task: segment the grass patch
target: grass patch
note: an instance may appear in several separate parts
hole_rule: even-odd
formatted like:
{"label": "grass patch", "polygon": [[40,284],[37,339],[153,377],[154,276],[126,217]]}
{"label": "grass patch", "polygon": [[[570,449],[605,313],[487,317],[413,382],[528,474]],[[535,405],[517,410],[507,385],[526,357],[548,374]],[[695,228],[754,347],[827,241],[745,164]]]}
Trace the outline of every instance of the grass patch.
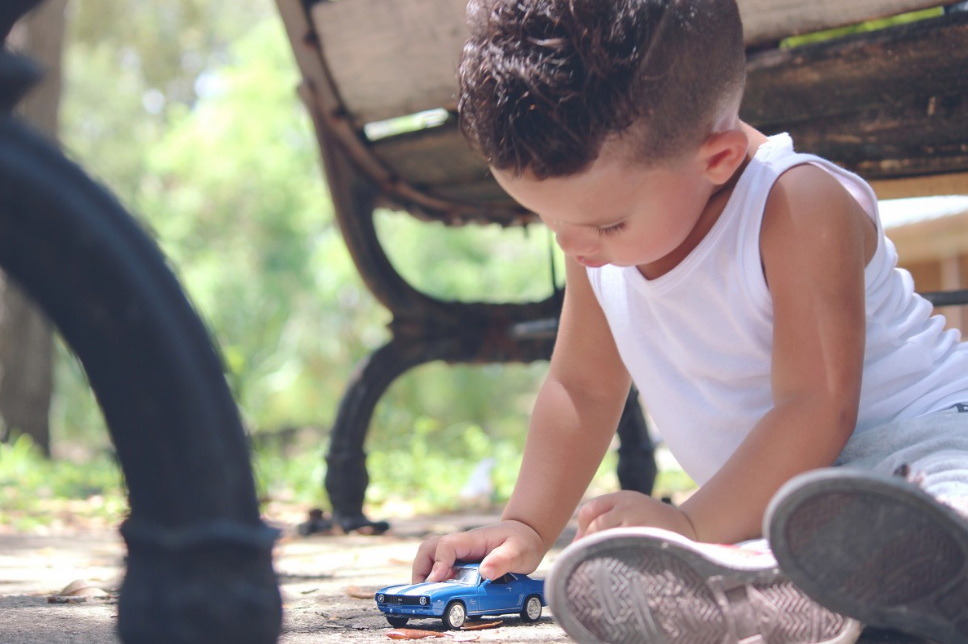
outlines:
{"label": "grass patch", "polygon": [[128,505],[121,470],[109,454],[103,454],[83,463],[46,460],[27,435],[20,435],[10,442],[0,444],[0,531],[35,532],[51,529],[87,529],[117,525],[127,513]]}

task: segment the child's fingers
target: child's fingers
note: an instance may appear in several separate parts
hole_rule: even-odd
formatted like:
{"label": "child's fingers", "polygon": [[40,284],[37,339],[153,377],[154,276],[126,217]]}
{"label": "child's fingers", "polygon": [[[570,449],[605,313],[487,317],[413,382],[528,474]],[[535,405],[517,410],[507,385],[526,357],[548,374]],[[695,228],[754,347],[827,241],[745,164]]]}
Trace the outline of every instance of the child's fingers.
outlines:
{"label": "child's fingers", "polygon": [[602,528],[594,528],[593,525],[599,518],[611,512],[615,506],[615,499],[613,494],[608,494],[593,499],[582,506],[578,513],[578,528],[575,539],[575,541]]}
{"label": "child's fingers", "polygon": [[514,551],[517,549],[511,544],[505,542],[490,552],[481,562],[480,571],[482,577],[493,580],[509,572],[517,566],[520,553]]}
{"label": "child's fingers", "polygon": [[452,534],[426,541],[420,547],[413,566],[413,579],[420,581],[442,581],[448,578],[456,561],[480,561],[487,553],[487,542],[483,535],[473,532],[469,532]]}
{"label": "child's fingers", "polygon": [[420,583],[426,580],[432,571],[435,562],[437,543],[440,537],[434,537],[423,542],[419,547],[412,566],[412,583]]}
{"label": "child's fingers", "polygon": [[586,536],[605,530],[624,526],[626,524],[621,514],[613,511],[608,511],[598,516],[587,525],[584,534]]}

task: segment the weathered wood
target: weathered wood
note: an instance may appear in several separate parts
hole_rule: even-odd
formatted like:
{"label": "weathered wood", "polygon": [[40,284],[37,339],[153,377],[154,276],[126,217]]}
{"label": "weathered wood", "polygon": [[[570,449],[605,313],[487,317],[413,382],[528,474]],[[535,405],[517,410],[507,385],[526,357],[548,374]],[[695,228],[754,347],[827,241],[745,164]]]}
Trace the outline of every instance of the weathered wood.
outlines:
{"label": "weathered wood", "polygon": [[[968,73],[968,13],[954,15],[793,50],[778,50],[752,56],[743,117],[768,132],[791,131],[799,148],[823,155],[875,181],[929,175],[929,182],[878,183],[878,189],[895,197],[964,192],[968,187],[964,173],[968,168]],[[370,148],[389,172],[418,189],[445,200],[469,204],[514,206],[512,202],[488,176],[485,164],[467,144],[454,124],[380,140]]]}
{"label": "weathered wood", "polygon": [[[319,2],[311,7],[312,18],[325,56],[350,114],[359,125],[439,107],[455,109],[456,73],[460,52],[468,33],[465,21],[466,0],[342,0],[338,2]],[[934,0],[810,0],[739,0],[748,45],[775,42],[785,37],[944,4]]]}
{"label": "weathered wood", "polygon": [[[471,183],[437,186],[433,188],[433,193],[443,198],[450,199],[464,203],[499,204],[513,207],[514,202],[493,179],[487,178]],[[530,220],[537,221],[537,217],[531,217]]]}
{"label": "weathered wood", "polygon": [[801,0],[737,0],[743,18],[745,38],[748,46],[755,46],[780,40],[786,37],[820,31],[952,3],[935,0],[813,0],[805,2]]}
{"label": "weathered wood", "polygon": [[372,152],[392,172],[411,184],[424,185],[436,185],[479,180],[489,175],[487,165],[478,152],[472,149],[455,124],[447,125],[380,140],[371,145]]}
{"label": "weathered wood", "polygon": [[968,171],[968,41],[968,13],[956,13],[944,17],[791,50],[779,50],[752,56],[749,65],[749,84],[741,114],[745,120],[769,133],[789,130],[800,148],[817,153],[856,171],[870,180]]}
{"label": "weathered wood", "polygon": [[465,20],[466,4],[465,0],[344,0],[335,3],[323,2],[313,5],[311,12],[324,54],[350,113],[359,125],[439,107],[455,108],[456,74],[460,52],[468,34]]}

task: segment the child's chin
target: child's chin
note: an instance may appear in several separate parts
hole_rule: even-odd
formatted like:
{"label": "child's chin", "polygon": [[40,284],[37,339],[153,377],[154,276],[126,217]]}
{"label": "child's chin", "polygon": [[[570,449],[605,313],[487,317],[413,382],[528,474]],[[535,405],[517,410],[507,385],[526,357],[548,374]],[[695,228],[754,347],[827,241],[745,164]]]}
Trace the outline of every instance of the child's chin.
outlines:
{"label": "child's chin", "polygon": [[610,262],[598,261],[583,257],[576,257],[576,261],[583,266],[587,268],[599,268],[608,264]]}

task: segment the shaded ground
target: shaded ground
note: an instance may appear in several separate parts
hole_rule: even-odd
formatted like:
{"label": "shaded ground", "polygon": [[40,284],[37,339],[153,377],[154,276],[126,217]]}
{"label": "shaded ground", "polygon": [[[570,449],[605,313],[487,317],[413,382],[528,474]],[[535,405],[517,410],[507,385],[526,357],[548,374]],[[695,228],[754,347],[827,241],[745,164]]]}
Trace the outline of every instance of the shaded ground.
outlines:
{"label": "shaded ground", "polygon": [[[306,644],[348,642],[388,642],[389,627],[371,597],[376,588],[409,579],[409,565],[423,535],[463,529],[494,521],[494,516],[459,515],[395,522],[393,534],[376,537],[354,535],[299,537],[286,537],[276,549],[276,569],[280,579],[286,612],[280,644]],[[114,599],[94,596],[77,603],[48,603],[48,598],[76,579],[86,580],[91,586],[113,591],[119,586],[123,563],[123,544],[115,531],[104,530],[64,536],[27,536],[0,534],[0,644],[121,644],[114,631],[117,607]],[[498,628],[473,632],[480,642],[570,642],[547,611],[536,625],[523,624],[516,616],[507,616]],[[863,641],[870,644],[912,644],[919,641],[887,633],[866,633]],[[535,576],[544,577],[558,549],[549,555]],[[414,621],[413,626],[439,628],[438,620]],[[353,594],[369,594],[369,598],[356,598]]]}

